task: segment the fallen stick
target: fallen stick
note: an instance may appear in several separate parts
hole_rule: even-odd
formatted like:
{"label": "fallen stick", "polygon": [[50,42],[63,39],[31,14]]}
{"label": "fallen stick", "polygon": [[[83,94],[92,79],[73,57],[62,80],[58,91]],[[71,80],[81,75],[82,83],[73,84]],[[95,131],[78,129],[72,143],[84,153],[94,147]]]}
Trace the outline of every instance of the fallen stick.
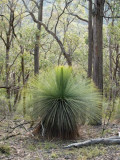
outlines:
{"label": "fallen stick", "polygon": [[14,137],[22,134],[18,133],[17,134],[13,134],[5,137],[2,139],[6,140],[13,137]]}
{"label": "fallen stick", "polygon": [[120,137],[110,137],[108,138],[100,138],[88,140],[83,142],[75,143],[69,145],[64,147],[65,148],[73,148],[71,147],[80,148],[86,146],[88,146],[98,144],[111,145],[120,144]]}
{"label": "fallen stick", "polygon": [[11,129],[13,130],[8,132],[11,133],[16,129],[16,128],[21,127],[24,125],[29,124],[32,122],[30,121],[31,122],[26,122],[19,124],[18,125],[14,127],[10,127],[10,129]]}
{"label": "fallen stick", "polygon": [[0,141],[6,140],[13,137],[14,137],[22,134],[18,133],[16,134],[7,135],[7,136],[2,138],[1,140],[0,138]]}
{"label": "fallen stick", "polygon": [[0,121],[1,123],[5,118],[4,116]]}

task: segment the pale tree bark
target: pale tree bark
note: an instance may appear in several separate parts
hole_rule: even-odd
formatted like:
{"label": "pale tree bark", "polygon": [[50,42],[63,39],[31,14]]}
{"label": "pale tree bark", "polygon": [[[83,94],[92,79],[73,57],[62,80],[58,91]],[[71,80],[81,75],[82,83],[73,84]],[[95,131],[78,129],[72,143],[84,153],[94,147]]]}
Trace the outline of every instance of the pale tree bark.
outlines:
{"label": "pale tree bark", "polygon": [[88,78],[91,78],[92,76],[92,64],[93,50],[93,34],[92,19],[92,0],[89,0],[89,14],[88,29],[88,35],[89,45],[88,60]]}
{"label": "pale tree bark", "polygon": [[103,93],[103,18],[104,6],[105,0],[95,0],[94,3],[94,7],[93,24],[93,48],[94,54],[93,71],[93,78],[94,82],[99,89],[100,89],[101,93]]}
{"label": "pale tree bark", "polygon": [[[37,23],[37,29],[39,30],[39,34],[37,31],[36,37],[36,41],[34,51],[34,74],[39,74],[39,50],[40,44],[39,46],[40,40],[40,36],[41,28],[41,24],[39,23]],[[38,21],[41,21],[42,23],[43,13],[43,4],[44,0],[40,0],[39,4],[37,4],[38,10]]]}

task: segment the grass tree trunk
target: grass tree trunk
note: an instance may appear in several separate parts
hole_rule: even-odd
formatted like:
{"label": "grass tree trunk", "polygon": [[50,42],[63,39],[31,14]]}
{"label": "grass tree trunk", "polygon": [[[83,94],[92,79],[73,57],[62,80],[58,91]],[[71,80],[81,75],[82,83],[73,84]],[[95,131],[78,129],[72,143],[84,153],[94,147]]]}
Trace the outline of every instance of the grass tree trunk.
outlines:
{"label": "grass tree trunk", "polygon": [[92,0],[89,0],[89,18],[88,27],[88,31],[89,45],[88,60],[88,77],[91,78],[92,74],[92,63],[93,49],[93,35],[92,20]]}
{"label": "grass tree trunk", "polygon": [[[39,32],[36,33],[36,41],[34,51],[34,74],[39,74],[39,43],[40,39],[41,25],[39,22],[37,25],[37,28]],[[45,0],[40,0],[38,7],[38,21],[41,21],[42,23],[42,19],[43,15],[42,17],[43,13],[43,1]]]}

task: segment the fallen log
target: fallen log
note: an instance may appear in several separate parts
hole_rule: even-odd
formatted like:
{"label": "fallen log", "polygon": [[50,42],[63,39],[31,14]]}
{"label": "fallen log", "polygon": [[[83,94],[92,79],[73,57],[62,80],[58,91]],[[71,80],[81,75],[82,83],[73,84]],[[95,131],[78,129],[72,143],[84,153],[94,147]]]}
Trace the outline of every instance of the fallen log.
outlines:
{"label": "fallen log", "polygon": [[109,145],[113,145],[117,144],[115,145],[119,144],[120,146],[120,137],[116,136],[114,137],[104,138],[100,138],[88,140],[83,142],[75,143],[73,143],[69,145],[64,147],[65,148],[73,148],[71,147],[80,148],[86,146],[86,147],[91,145],[100,144]]}

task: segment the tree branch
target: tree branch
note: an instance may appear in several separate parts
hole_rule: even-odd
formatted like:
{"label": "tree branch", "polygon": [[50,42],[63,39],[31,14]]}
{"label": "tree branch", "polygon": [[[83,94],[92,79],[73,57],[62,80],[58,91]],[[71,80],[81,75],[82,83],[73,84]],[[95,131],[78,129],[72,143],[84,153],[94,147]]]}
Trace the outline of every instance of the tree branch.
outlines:
{"label": "tree branch", "polygon": [[78,15],[71,13],[67,13],[79,19],[80,20],[85,22],[88,23],[88,20],[85,19],[78,16]]}
{"label": "tree branch", "polygon": [[118,19],[120,18],[120,16],[103,16],[104,18],[113,19],[111,18]]}
{"label": "tree branch", "polygon": [[0,17],[4,17],[9,23],[9,20],[6,16],[1,14]]}
{"label": "tree branch", "polygon": [[14,60],[13,59],[13,63],[9,66],[9,71],[10,69],[14,64],[18,57],[21,53],[22,52],[18,53]]}
{"label": "tree branch", "polygon": [[5,40],[2,35],[2,33],[1,31],[0,37],[5,45],[6,47],[7,45],[7,44]]}

